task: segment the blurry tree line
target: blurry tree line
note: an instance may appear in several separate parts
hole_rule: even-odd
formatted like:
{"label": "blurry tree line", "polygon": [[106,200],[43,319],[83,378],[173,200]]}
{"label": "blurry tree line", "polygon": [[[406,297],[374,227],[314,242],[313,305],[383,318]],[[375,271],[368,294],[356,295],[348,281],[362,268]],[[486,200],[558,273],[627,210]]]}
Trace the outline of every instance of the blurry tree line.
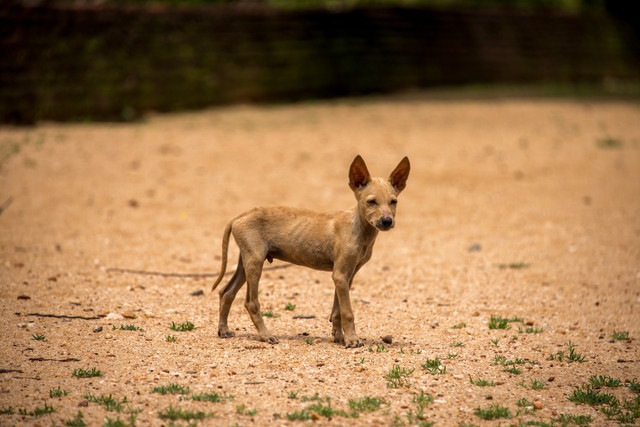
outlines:
{"label": "blurry tree line", "polygon": [[[87,5],[139,5],[143,4],[192,5],[222,5],[265,6],[286,9],[336,9],[359,7],[386,6],[411,7],[421,6],[428,7],[468,7],[472,8],[491,7],[504,7],[526,9],[546,9],[576,12],[585,11],[607,11],[609,3],[624,2],[625,0],[20,0],[26,4],[64,4]],[[627,0],[632,4],[634,0]]]}

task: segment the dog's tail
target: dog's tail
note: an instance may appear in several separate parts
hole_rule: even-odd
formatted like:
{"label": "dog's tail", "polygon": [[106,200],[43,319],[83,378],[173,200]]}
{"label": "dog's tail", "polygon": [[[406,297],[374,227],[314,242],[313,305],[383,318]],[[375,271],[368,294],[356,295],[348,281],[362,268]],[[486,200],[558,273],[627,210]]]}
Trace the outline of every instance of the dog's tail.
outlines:
{"label": "dog's tail", "polygon": [[226,227],[223,234],[222,246],[222,250],[221,269],[219,274],[210,291],[213,292],[222,280],[226,272],[227,261],[228,257],[228,248],[230,233],[231,235],[233,221],[230,221]]}

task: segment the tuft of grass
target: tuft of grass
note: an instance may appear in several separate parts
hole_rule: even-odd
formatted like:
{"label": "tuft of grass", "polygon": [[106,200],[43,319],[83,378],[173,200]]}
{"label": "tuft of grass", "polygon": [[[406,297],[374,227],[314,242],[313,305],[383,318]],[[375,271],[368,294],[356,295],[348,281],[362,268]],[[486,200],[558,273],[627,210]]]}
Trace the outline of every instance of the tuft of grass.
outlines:
{"label": "tuft of grass", "polygon": [[640,394],[640,382],[639,382],[634,378],[627,386],[631,391],[637,394]]}
{"label": "tuft of grass", "polygon": [[178,408],[169,407],[169,408],[163,410],[158,413],[158,417],[164,420],[168,420],[173,421],[181,420],[186,421],[190,423],[193,421],[200,421],[214,416],[214,413],[206,413],[202,411],[197,411],[185,410]]}
{"label": "tuft of grass", "polygon": [[126,324],[122,324],[118,327],[117,328],[114,324],[111,330],[135,331],[143,331],[142,328],[132,324],[124,325]]}
{"label": "tuft of grass", "polygon": [[518,327],[518,331],[519,333],[536,334],[542,333],[544,330],[544,328],[528,327],[527,327],[523,329],[522,327]]}
{"label": "tuft of grass", "polygon": [[563,426],[575,425],[580,427],[584,426],[588,426],[592,421],[591,416],[587,415],[564,414],[560,414],[557,418],[552,418],[552,425],[558,423]]}
{"label": "tuft of grass", "polygon": [[37,407],[33,410],[29,411],[24,408],[20,408],[18,411],[19,414],[25,416],[38,417],[53,413],[56,412],[54,408],[45,403],[44,407]]}
{"label": "tuft of grass", "polygon": [[13,408],[12,407],[9,407],[5,408],[1,408],[0,411],[0,415],[13,415],[15,412]]}
{"label": "tuft of grass", "polygon": [[468,325],[464,322],[462,322],[457,324],[453,326],[452,325],[452,329],[461,329],[466,327]]}
{"label": "tuft of grass", "polygon": [[237,414],[242,415],[253,416],[257,414],[257,409],[249,409],[243,404],[239,405],[237,405],[235,409]]}
{"label": "tuft of grass", "polygon": [[574,389],[573,393],[567,398],[571,401],[577,403],[584,403],[592,406],[605,404],[611,406],[618,406],[620,401],[612,394],[602,392],[598,390],[594,390],[591,385],[583,385],[582,387]]}
{"label": "tuft of grass", "polygon": [[318,417],[324,417],[329,419],[338,416],[348,418],[356,418],[359,416],[358,412],[347,413],[346,411],[336,409],[331,406],[331,400],[329,396],[322,400],[317,394],[310,398],[302,398],[303,401],[314,401],[315,403],[302,410],[286,414],[287,419],[291,421],[302,420],[318,419]]}
{"label": "tuft of grass", "polygon": [[431,359],[427,359],[421,366],[426,372],[433,375],[444,374],[446,373],[446,366],[443,365],[439,358],[435,357],[437,358]]}
{"label": "tuft of grass", "polygon": [[[220,394],[213,392],[215,393],[204,393],[194,394],[196,393],[191,394],[191,399],[195,401],[199,401],[217,403],[223,402],[227,400],[232,400],[233,396],[228,395],[224,394]],[[188,388],[186,388],[187,392],[188,394]],[[185,393],[179,393],[182,394],[187,394]]]}
{"label": "tuft of grass", "polygon": [[621,381],[619,379],[613,378],[609,376],[604,375],[595,375],[590,377],[588,381],[592,387],[598,389],[604,387],[618,387],[622,385]]}
{"label": "tuft of grass", "polygon": [[278,314],[274,314],[273,311],[269,310],[265,311],[264,311],[261,313],[263,317],[268,318],[277,318],[281,316]]}
{"label": "tuft of grass", "polygon": [[500,365],[504,367],[503,372],[506,372],[514,374],[519,374],[523,371],[515,365],[523,365],[527,363],[534,364],[534,362],[529,361],[525,359],[516,358],[513,360],[507,360],[506,356],[495,354],[493,365]]}
{"label": "tuft of grass", "polygon": [[616,331],[614,330],[611,335],[612,340],[615,340],[626,341],[630,340],[629,332],[627,331]]}
{"label": "tuft of grass", "polygon": [[297,399],[300,391],[299,390],[297,391],[290,391],[288,395],[288,398],[291,399]]}
{"label": "tuft of grass", "polygon": [[494,345],[494,346],[498,347],[498,346],[500,339],[496,339],[498,338],[494,339],[491,339],[491,341]]}
{"label": "tuft of grass", "polygon": [[517,406],[524,408],[533,407],[533,402],[530,401],[525,398],[520,398],[516,403]]}
{"label": "tuft of grass", "polygon": [[488,325],[489,329],[498,329],[507,330],[511,328],[510,323],[517,322],[521,322],[524,320],[518,317],[510,318],[505,318],[498,316],[491,316],[490,320]]}
{"label": "tuft of grass", "polygon": [[359,399],[349,399],[348,404],[351,410],[355,412],[372,412],[380,409],[381,405],[386,403],[386,400],[375,397],[366,396]]}
{"label": "tuft of grass", "polygon": [[96,368],[94,367],[90,369],[77,368],[79,369],[74,369],[72,376],[76,378],[83,378],[102,377],[103,373]]}
{"label": "tuft of grass", "polygon": [[191,331],[195,329],[195,325],[189,321],[185,321],[185,322],[179,324],[175,322],[171,322],[170,329],[174,331],[181,332]]}
{"label": "tuft of grass", "polygon": [[83,415],[81,411],[78,411],[78,412],[73,419],[65,421],[64,425],[68,427],[86,427],[87,425],[83,419]]}
{"label": "tuft of grass", "polygon": [[398,388],[410,385],[408,377],[414,372],[414,369],[409,369],[402,367],[398,365],[394,365],[384,377],[387,381],[387,388]]}
{"label": "tuft of grass", "polygon": [[172,335],[167,335],[166,337],[166,341],[172,343],[178,342],[176,336]]}
{"label": "tuft of grass", "polygon": [[480,379],[474,380],[469,374],[469,379],[471,384],[478,386],[483,387],[495,386],[495,382],[484,379]]}
{"label": "tuft of grass", "polygon": [[152,389],[152,393],[157,393],[163,395],[170,394],[174,395],[176,394],[185,395],[190,393],[190,388],[175,383],[171,383],[166,386],[157,386]]}
{"label": "tuft of grass", "polygon": [[412,402],[417,404],[416,405],[421,408],[424,408],[433,402],[433,398],[430,394],[425,394],[423,390],[418,394],[414,395]]}
{"label": "tuft of grass", "polygon": [[598,148],[603,149],[618,149],[622,148],[624,142],[620,139],[608,136],[609,137],[604,137],[597,140],[596,143]]}
{"label": "tuft of grass", "polygon": [[296,307],[296,305],[292,303],[287,303],[284,308],[285,311],[294,311]]}
{"label": "tuft of grass", "polygon": [[68,395],[68,391],[64,390],[62,390],[59,386],[55,389],[51,389],[49,390],[49,394],[50,398],[59,398]]}
{"label": "tuft of grass", "polygon": [[464,345],[464,343],[460,341],[455,342],[451,343],[451,347],[457,348],[459,347],[463,347]]}
{"label": "tuft of grass", "polygon": [[581,363],[584,362],[585,356],[580,354],[576,352],[575,347],[571,341],[567,343],[569,352],[568,354],[563,351],[560,351],[550,356],[550,360],[556,360],[561,362],[565,360],[565,359],[570,362],[577,362]]}
{"label": "tuft of grass", "polygon": [[479,417],[485,420],[506,419],[513,418],[509,408],[495,404],[493,404],[486,408],[481,408],[479,407],[474,410],[474,414]]}
{"label": "tuft of grass", "polygon": [[383,344],[376,344],[376,348],[374,349],[371,345],[368,349],[369,352],[374,353],[372,352],[379,353],[389,352]]}
{"label": "tuft of grass", "polygon": [[119,401],[110,394],[108,396],[104,395],[96,396],[89,393],[84,395],[84,398],[91,403],[95,403],[100,405],[104,407],[107,411],[120,413],[125,410],[124,405],[129,402],[125,396],[122,401]]}
{"label": "tuft of grass", "polygon": [[531,389],[534,390],[541,390],[545,388],[545,383],[537,380],[538,379],[533,379],[531,383]]}
{"label": "tuft of grass", "polygon": [[527,268],[531,265],[529,263],[519,262],[516,262],[512,263],[506,263],[498,264],[497,267],[501,269],[522,269]]}
{"label": "tuft of grass", "polygon": [[314,345],[314,341],[313,338],[309,337],[306,337],[308,338],[304,338],[306,339],[304,340],[307,345]]}
{"label": "tuft of grass", "polygon": [[45,339],[45,335],[43,334],[32,334],[32,339],[36,341],[44,341]]}
{"label": "tuft of grass", "polygon": [[130,414],[127,422],[124,421],[119,417],[115,419],[107,418],[102,427],[134,427],[136,424],[137,413]]}

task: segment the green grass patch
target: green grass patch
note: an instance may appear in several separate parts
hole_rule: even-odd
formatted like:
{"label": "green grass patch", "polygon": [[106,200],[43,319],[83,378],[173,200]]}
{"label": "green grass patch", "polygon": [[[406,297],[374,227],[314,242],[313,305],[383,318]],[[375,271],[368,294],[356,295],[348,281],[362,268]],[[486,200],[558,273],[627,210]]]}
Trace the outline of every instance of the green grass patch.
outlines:
{"label": "green grass patch", "polygon": [[500,406],[496,404],[493,404],[486,408],[481,408],[479,407],[474,410],[474,414],[479,417],[485,420],[506,419],[512,418],[512,414],[508,407]]}
{"label": "green grass patch", "polygon": [[54,408],[45,403],[43,407],[37,407],[30,411],[24,408],[20,408],[18,411],[19,414],[24,416],[39,417],[56,412]]}
{"label": "green grass patch", "polygon": [[414,369],[409,369],[402,367],[398,365],[394,365],[384,377],[387,381],[387,388],[397,388],[404,387],[409,385],[409,377],[414,371]]}
{"label": "green grass patch", "polygon": [[[191,394],[191,399],[195,401],[199,401],[217,403],[223,402],[229,400],[233,400],[233,396],[229,395],[216,393],[202,393],[194,394],[196,393]],[[179,394],[185,394],[184,392]],[[188,387],[187,392],[188,394]]]}
{"label": "green grass patch", "polygon": [[170,329],[174,331],[181,332],[191,331],[195,329],[195,325],[189,321],[187,321],[180,323],[172,322],[170,326]]}
{"label": "green grass patch", "polygon": [[593,406],[600,405],[619,406],[619,401],[614,395],[597,390],[590,385],[583,385],[582,387],[576,388],[568,398],[571,401],[577,403],[581,403]]}
{"label": "green grass patch", "polygon": [[478,379],[474,380],[469,374],[469,379],[471,384],[482,387],[486,387],[495,386],[495,382],[484,379]]}
{"label": "green grass patch", "polygon": [[81,411],[78,411],[78,413],[72,419],[64,421],[64,425],[67,427],[86,427],[87,425],[85,421],[83,415]]}
{"label": "green grass patch", "polygon": [[432,359],[428,359],[420,366],[428,373],[434,375],[445,374],[447,369],[442,363],[439,358],[435,357],[437,358]]}
{"label": "green grass patch", "polygon": [[32,339],[36,341],[44,341],[46,338],[44,334],[32,334]]}
{"label": "green grass patch", "polygon": [[386,404],[386,400],[375,397],[366,396],[358,399],[349,399],[348,405],[351,410],[355,412],[371,412],[379,410],[382,405]]}
{"label": "green grass patch", "polygon": [[531,265],[529,263],[519,262],[516,262],[512,263],[507,263],[497,264],[497,267],[501,269],[522,269],[527,268]]}
{"label": "green grass patch", "polygon": [[242,404],[241,405],[237,405],[235,409],[237,414],[242,415],[253,416],[257,414],[257,409],[250,409],[245,406],[247,405]]}
{"label": "green grass patch", "polygon": [[182,395],[189,394],[191,389],[187,386],[183,386],[175,383],[170,383],[169,385],[163,386],[157,386],[152,389],[152,393],[157,393],[163,395],[169,394],[173,395],[177,394]]}
{"label": "green grass patch", "polygon": [[263,317],[268,318],[277,318],[281,316],[278,314],[273,313],[273,311],[269,310],[265,311],[264,311],[261,313]]}
{"label": "green grass patch", "polygon": [[523,322],[523,319],[518,317],[509,318],[505,318],[498,316],[490,316],[490,320],[488,325],[489,329],[507,330],[512,327],[508,323]]}
{"label": "green grass patch", "polygon": [[591,386],[596,389],[604,387],[620,387],[622,384],[620,380],[609,376],[603,375],[595,375],[590,377],[588,381]]}
{"label": "green grass patch", "polygon": [[167,342],[173,343],[177,342],[177,337],[174,335],[167,335],[165,339],[166,339]]}
{"label": "green grass patch", "polygon": [[125,408],[125,404],[129,402],[125,396],[122,400],[115,399],[111,394],[105,395],[96,396],[92,394],[85,394],[84,398],[91,403],[95,403],[103,407],[108,411],[121,413],[126,410],[129,412],[131,411],[130,407]]}
{"label": "green grass patch", "polygon": [[560,351],[550,356],[550,360],[558,361],[563,362],[563,361],[583,363],[585,358],[585,356],[578,353],[575,349],[575,346],[570,340],[567,345],[568,347],[568,353],[563,352],[565,351]]}
{"label": "green grass patch", "polygon": [[328,396],[324,399],[321,398],[316,395],[307,399],[309,400],[301,399],[304,401],[311,401],[316,402],[301,410],[286,414],[287,420],[294,421],[316,419],[319,417],[323,417],[330,419],[337,416],[347,418],[356,418],[360,415],[356,411],[349,413],[343,410],[338,409],[331,407],[331,400]]}
{"label": "green grass patch", "polygon": [[601,149],[619,149],[623,147],[623,141],[620,139],[612,137],[605,137],[597,140],[596,143],[597,147]]}
{"label": "green grass patch", "polygon": [[62,390],[59,386],[55,389],[51,389],[49,390],[49,394],[50,398],[60,398],[64,396],[68,395],[68,391],[64,390]]}
{"label": "green grass patch", "polygon": [[629,332],[627,331],[616,331],[614,330],[611,335],[611,339],[615,341],[615,340],[622,341],[626,341],[630,340]]}
{"label": "green grass patch", "polygon": [[125,325],[126,324],[122,324],[118,327],[117,327],[114,325],[113,324],[112,330],[134,331],[138,331],[142,332],[144,330],[143,329],[135,325],[131,324]]}
{"label": "green grass patch", "polygon": [[287,303],[284,308],[285,311],[294,311],[296,307],[296,305],[292,303]]}
{"label": "green grass patch", "polygon": [[82,368],[74,369],[72,376],[76,378],[83,378],[102,377],[103,373],[96,368],[94,366],[93,368],[87,369]]}
{"label": "green grass patch", "polygon": [[190,423],[194,421],[200,421],[214,416],[214,413],[208,413],[201,411],[197,411],[185,410],[178,408],[169,407],[169,408],[163,410],[158,413],[158,417],[164,420],[177,421],[179,420],[186,421]]}

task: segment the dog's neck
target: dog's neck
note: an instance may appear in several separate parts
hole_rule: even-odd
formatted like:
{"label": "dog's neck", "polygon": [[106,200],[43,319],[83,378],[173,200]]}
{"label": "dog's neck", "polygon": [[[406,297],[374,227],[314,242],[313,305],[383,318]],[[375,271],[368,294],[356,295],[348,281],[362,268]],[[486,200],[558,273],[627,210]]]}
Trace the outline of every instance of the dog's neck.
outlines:
{"label": "dog's neck", "polygon": [[354,234],[358,235],[364,245],[368,246],[374,242],[378,234],[378,230],[362,217],[359,212],[358,205],[353,210],[353,224]]}

